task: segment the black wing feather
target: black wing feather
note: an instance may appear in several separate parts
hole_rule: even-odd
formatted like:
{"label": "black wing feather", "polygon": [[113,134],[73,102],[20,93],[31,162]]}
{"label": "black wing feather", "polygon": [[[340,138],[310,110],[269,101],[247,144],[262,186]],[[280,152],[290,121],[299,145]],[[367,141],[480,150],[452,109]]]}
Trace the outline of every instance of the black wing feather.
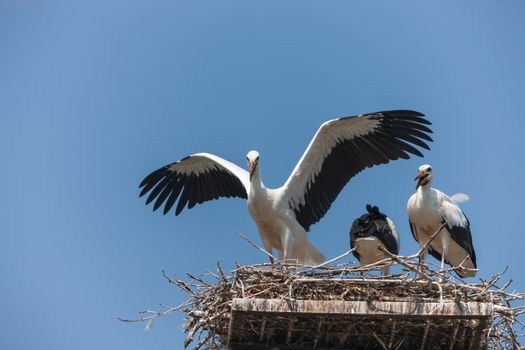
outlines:
{"label": "black wing feather", "polygon": [[412,234],[412,235],[416,241],[417,242],[419,243],[418,239],[415,233],[413,224],[409,218],[409,224],[410,230]]}
{"label": "black wing feather", "polygon": [[475,268],[477,268],[476,256],[472,240],[472,237],[470,228],[470,224],[469,219],[465,217],[467,220],[467,227],[457,226],[446,226],[449,232],[452,239],[461,247],[465,250],[470,257]]}
{"label": "black wing feather", "polygon": [[[467,227],[457,226],[451,226],[447,224],[445,227],[448,231],[452,240],[454,240],[460,247],[464,249],[469,256],[475,268],[477,268],[476,255],[473,245],[469,219],[465,217],[467,220]],[[442,258],[442,255],[430,246],[428,248],[428,253],[440,262]],[[460,269],[454,271],[461,277],[465,277]],[[444,263],[451,265],[447,258]],[[415,236],[413,232],[414,238]],[[411,229],[412,231],[412,224]]]}
{"label": "black wing feather", "polygon": [[[354,248],[356,239],[373,236],[379,239],[385,246],[390,253],[398,255],[399,251],[399,247],[388,222],[386,215],[380,212],[378,208],[367,205],[368,213],[363,215],[354,221],[350,230],[350,242],[351,248]],[[358,259],[360,259],[359,253],[354,250],[353,255]]]}
{"label": "black wing feather", "polygon": [[[422,153],[411,144],[427,149],[429,148],[425,141],[433,141],[428,134],[433,132],[425,125],[431,125],[431,122],[423,118],[423,114],[415,111],[405,110],[397,110],[373,113],[362,116],[377,120],[379,122],[375,129],[369,133],[352,139],[341,140],[332,148],[331,152],[324,160],[320,170],[313,182],[308,184],[303,204],[288,203],[294,211],[296,218],[306,231],[309,231],[311,225],[317,222],[324,216],[339,193],[349,180],[365,168],[387,163],[392,160],[410,158],[409,153],[421,157]],[[355,117],[344,117],[342,119],[357,118]]]}
{"label": "black wing feather", "polygon": [[173,189],[173,182],[175,182],[178,180],[175,178],[170,178],[169,180],[164,188],[157,197],[157,198],[154,204],[153,210],[157,210],[163,203],[172,191]]}
{"label": "black wing feather", "polygon": [[171,192],[167,200],[163,210],[163,215],[167,214],[174,204],[180,193],[183,187],[183,183],[184,182],[176,180],[178,181],[175,183],[171,189]]}
{"label": "black wing feather", "polygon": [[146,202],[148,204],[155,200],[152,210],[156,210],[164,204],[163,214],[167,214],[176,203],[175,215],[179,215],[186,205],[190,208],[207,201],[224,197],[234,197],[247,198],[247,193],[245,188],[240,179],[227,169],[219,164],[214,164],[206,169],[200,169],[193,171],[178,171],[180,164],[194,156],[189,156],[177,162],[169,164],[158,169],[146,176],[139,186],[141,188],[140,197],[144,196],[149,192]]}
{"label": "black wing feather", "polygon": [[191,186],[190,179],[184,187],[178,202],[177,205],[175,213],[176,216],[180,214],[186,205],[188,201],[188,194],[190,190]]}

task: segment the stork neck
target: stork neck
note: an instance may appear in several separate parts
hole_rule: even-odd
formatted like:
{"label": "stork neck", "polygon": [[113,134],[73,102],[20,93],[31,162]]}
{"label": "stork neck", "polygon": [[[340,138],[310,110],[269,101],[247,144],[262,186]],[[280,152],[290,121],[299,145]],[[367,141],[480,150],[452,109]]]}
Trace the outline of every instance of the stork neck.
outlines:
{"label": "stork neck", "polygon": [[426,186],[421,186],[418,188],[418,192],[423,196],[428,195],[430,193],[431,187],[431,182],[430,182],[425,185]]}
{"label": "stork neck", "polygon": [[251,189],[256,192],[262,188],[263,187],[260,174],[260,165],[258,165],[255,170],[251,178],[250,183]]}

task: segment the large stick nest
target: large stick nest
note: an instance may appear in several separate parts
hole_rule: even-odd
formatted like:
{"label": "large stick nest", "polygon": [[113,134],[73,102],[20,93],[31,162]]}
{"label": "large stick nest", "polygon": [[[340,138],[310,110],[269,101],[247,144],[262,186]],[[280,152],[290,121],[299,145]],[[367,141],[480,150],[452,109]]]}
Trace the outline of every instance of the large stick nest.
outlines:
{"label": "large stick nest", "polygon": [[[424,268],[416,269],[417,260],[413,257],[395,257],[394,261],[404,266],[404,273],[390,276],[379,276],[377,270],[393,261],[385,261],[367,266],[359,266],[349,263],[332,266],[324,265],[312,267],[290,263],[265,264],[238,266],[227,275],[218,263],[217,273],[207,272],[198,276],[188,275],[189,280],[185,281],[164,275],[168,280],[189,296],[189,300],[177,307],[165,307],[164,311],[145,311],[138,320],[126,320],[147,322],[147,328],[155,318],[177,311],[184,311],[187,316],[183,328],[186,333],[185,347],[192,343],[194,349],[225,349],[228,342],[229,325],[232,313],[232,302],[235,298],[331,301],[395,301],[468,302],[489,303],[494,307],[485,341],[489,349],[520,349],[519,338],[524,327],[520,316],[525,312],[525,294],[507,292],[511,280],[500,286],[500,281],[505,271],[477,283],[469,284],[459,279],[448,270],[441,273],[434,272]],[[388,345],[378,340],[381,344],[380,349],[395,349],[399,342]],[[409,327],[408,322],[404,327]]]}

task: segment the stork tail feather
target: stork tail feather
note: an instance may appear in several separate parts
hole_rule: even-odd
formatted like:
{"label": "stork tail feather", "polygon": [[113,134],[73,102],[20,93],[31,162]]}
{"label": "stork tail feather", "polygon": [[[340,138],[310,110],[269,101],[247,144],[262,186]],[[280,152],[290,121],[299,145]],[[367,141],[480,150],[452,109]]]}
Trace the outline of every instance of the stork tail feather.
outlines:
{"label": "stork tail feather", "polygon": [[297,259],[300,263],[307,264],[317,264],[321,263],[326,260],[323,254],[312,244],[307,240],[300,239],[302,240],[295,240],[291,249],[289,258],[293,259]]}

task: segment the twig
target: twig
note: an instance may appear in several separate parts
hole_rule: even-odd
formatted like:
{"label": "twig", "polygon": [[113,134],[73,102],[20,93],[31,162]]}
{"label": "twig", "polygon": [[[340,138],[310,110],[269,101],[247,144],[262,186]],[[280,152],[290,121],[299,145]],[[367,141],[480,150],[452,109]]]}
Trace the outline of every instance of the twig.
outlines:
{"label": "twig", "polygon": [[[401,265],[405,267],[411,271],[418,273],[422,272],[420,271],[408,264],[400,258],[397,256],[391,253],[387,250],[382,247],[383,246],[378,246],[378,249],[395,261]],[[421,276],[425,279],[431,282],[435,282],[434,281],[431,277],[424,273],[421,273]]]}
{"label": "twig", "polygon": [[145,314],[152,314],[149,316],[145,316],[147,317],[141,316],[140,318],[136,319],[127,319],[119,317],[117,317],[118,320],[122,322],[129,323],[144,322],[158,317],[165,316],[173,312],[174,312],[191,305],[191,302],[188,300],[176,307],[173,307],[163,312],[151,311],[147,310],[140,313]]}
{"label": "twig", "polygon": [[424,253],[431,243],[437,236],[446,225],[447,223],[448,222],[444,221],[437,231],[436,231],[431,235],[429,239],[415,254],[406,257],[409,258],[413,258],[421,256]]}
{"label": "twig", "polygon": [[249,243],[254,247],[265,254],[272,259],[274,260],[272,261],[277,261],[277,260],[273,255],[257,245],[247,237],[241,233],[242,232],[236,231],[237,235],[238,235]]}
{"label": "twig", "polygon": [[311,271],[318,268],[323,267],[336,261],[342,259],[342,258],[347,256],[352,253],[355,249],[356,248],[353,248],[334,258],[317,265],[315,265],[305,270],[299,271],[297,272],[299,273],[303,273]]}

